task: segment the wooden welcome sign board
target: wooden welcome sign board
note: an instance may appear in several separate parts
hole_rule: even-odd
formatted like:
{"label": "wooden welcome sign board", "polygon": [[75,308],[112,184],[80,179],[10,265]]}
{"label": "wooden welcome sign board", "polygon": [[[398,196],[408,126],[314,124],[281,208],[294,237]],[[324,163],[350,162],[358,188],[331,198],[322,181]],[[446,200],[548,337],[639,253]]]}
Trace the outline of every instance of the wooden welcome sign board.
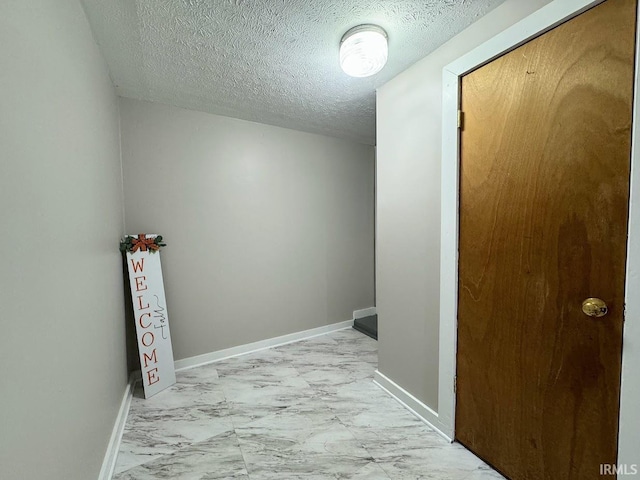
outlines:
{"label": "wooden welcome sign board", "polygon": [[174,363],[161,266],[159,250],[162,245],[162,237],[158,235],[140,234],[136,236],[127,236],[121,244],[121,249],[126,255],[136,328],[140,362],[145,398],[148,398],[176,383]]}

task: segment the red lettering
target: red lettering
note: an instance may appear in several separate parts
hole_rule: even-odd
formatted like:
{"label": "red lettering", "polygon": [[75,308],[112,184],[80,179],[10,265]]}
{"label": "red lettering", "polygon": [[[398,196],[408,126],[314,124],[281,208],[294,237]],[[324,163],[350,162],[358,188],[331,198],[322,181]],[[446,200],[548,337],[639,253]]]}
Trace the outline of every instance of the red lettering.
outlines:
{"label": "red lettering", "polygon": [[[144,282],[142,281],[146,280],[146,276],[140,276],[134,278],[136,286],[136,291],[142,291],[147,289],[148,287],[142,283]],[[140,288],[143,287],[145,288]]]}
{"label": "red lettering", "polygon": [[[151,346],[154,342],[154,336],[152,332],[146,332],[142,337],[141,341],[144,346],[147,347]],[[150,343],[146,343],[145,341],[145,338],[147,338],[148,334],[151,338],[149,342]]]}
{"label": "red lettering", "polygon": [[143,353],[144,365],[146,369],[148,366],[148,362],[152,360],[153,360],[153,363],[158,363],[157,360],[156,349],[154,348],[151,354],[151,356],[149,356],[145,353]]}
{"label": "red lettering", "polygon": [[161,379],[157,375],[158,368],[153,368],[146,372],[147,373],[148,381],[148,385],[152,385],[156,383]]}
{"label": "red lettering", "polygon": [[137,296],[139,306],[139,310],[141,310],[149,308],[150,304],[149,306],[148,302],[146,306],[144,306],[142,305],[142,301],[143,297],[141,294],[141,296]]}
{"label": "red lettering", "polygon": [[140,316],[138,321],[141,328],[145,329],[150,327],[152,325],[151,321],[147,326],[143,325],[142,321],[143,317],[147,316],[150,318],[151,318],[151,314],[149,313],[145,313]]}
{"label": "red lettering", "polygon": [[143,258],[136,262],[134,259],[131,259],[131,263],[133,270],[134,274],[135,273],[139,271],[142,272],[144,267],[144,258]]}

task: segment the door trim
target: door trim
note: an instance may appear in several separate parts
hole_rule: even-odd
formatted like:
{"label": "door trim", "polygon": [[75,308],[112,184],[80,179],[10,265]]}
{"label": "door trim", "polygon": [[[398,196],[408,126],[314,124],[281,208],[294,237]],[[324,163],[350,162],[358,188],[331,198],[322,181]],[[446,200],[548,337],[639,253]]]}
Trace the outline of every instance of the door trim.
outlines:
{"label": "door trim", "polygon": [[[460,160],[458,121],[458,112],[460,101],[460,77],[599,4],[605,0],[555,0],[448,65],[443,70],[443,91],[441,201],[441,250],[438,415],[439,421],[448,437],[455,438],[455,399],[454,385],[456,368],[458,267],[459,164]],[[633,365],[640,365],[640,297],[630,292],[640,292],[640,148],[636,147],[636,139],[640,134],[638,97],[634,94],[640,90],[638,67],[640,57],[638,33],[636,33],[636,65],[634,87],[630,201],[627,252],[627,268],[625,281],[626,309],[626,319],[624,330],[620,418],[618,457],[619,464],[631,465],[640,463],[635,450],[640,442],[640,432],[636,429],[640,422],[640,415],[633,406],[640,402],[640,378],[634,378]]]}

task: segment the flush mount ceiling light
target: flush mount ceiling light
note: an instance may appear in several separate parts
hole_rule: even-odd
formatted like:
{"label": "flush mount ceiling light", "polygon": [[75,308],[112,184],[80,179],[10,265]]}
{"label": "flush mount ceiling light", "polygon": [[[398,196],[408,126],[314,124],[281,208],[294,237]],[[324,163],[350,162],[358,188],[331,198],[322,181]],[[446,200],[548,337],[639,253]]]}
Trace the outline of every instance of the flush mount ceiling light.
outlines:
{"label": "flush mount ceiling light", "polygon": [[340,46],[340,65],[344,72],[353,77],[367,77],[375,74],[383,68],[387,60],[388,52],[387,34],[381,27],[374,25],[360,25],[347,31],[342,38]]}

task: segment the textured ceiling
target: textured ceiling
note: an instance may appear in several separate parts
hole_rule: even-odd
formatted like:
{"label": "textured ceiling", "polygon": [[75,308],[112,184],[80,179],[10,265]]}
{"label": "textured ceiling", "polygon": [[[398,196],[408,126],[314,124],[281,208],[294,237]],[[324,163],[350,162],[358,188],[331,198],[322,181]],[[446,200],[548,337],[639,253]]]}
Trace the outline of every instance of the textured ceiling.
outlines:
{"label": "textured ceiling", "polygon": [[[373,145],[375,139],[375,89],[435,49],[505,0],[82,0],[97,40],[103,51],[119,95],[306,131],[348,138]],[[362,79],[349,77],[341,71],[338,59],[339,41],[346,30],[362,23],[376,23],[387,31],[389,38],[389,61],[383,70],[375,76]]]}

